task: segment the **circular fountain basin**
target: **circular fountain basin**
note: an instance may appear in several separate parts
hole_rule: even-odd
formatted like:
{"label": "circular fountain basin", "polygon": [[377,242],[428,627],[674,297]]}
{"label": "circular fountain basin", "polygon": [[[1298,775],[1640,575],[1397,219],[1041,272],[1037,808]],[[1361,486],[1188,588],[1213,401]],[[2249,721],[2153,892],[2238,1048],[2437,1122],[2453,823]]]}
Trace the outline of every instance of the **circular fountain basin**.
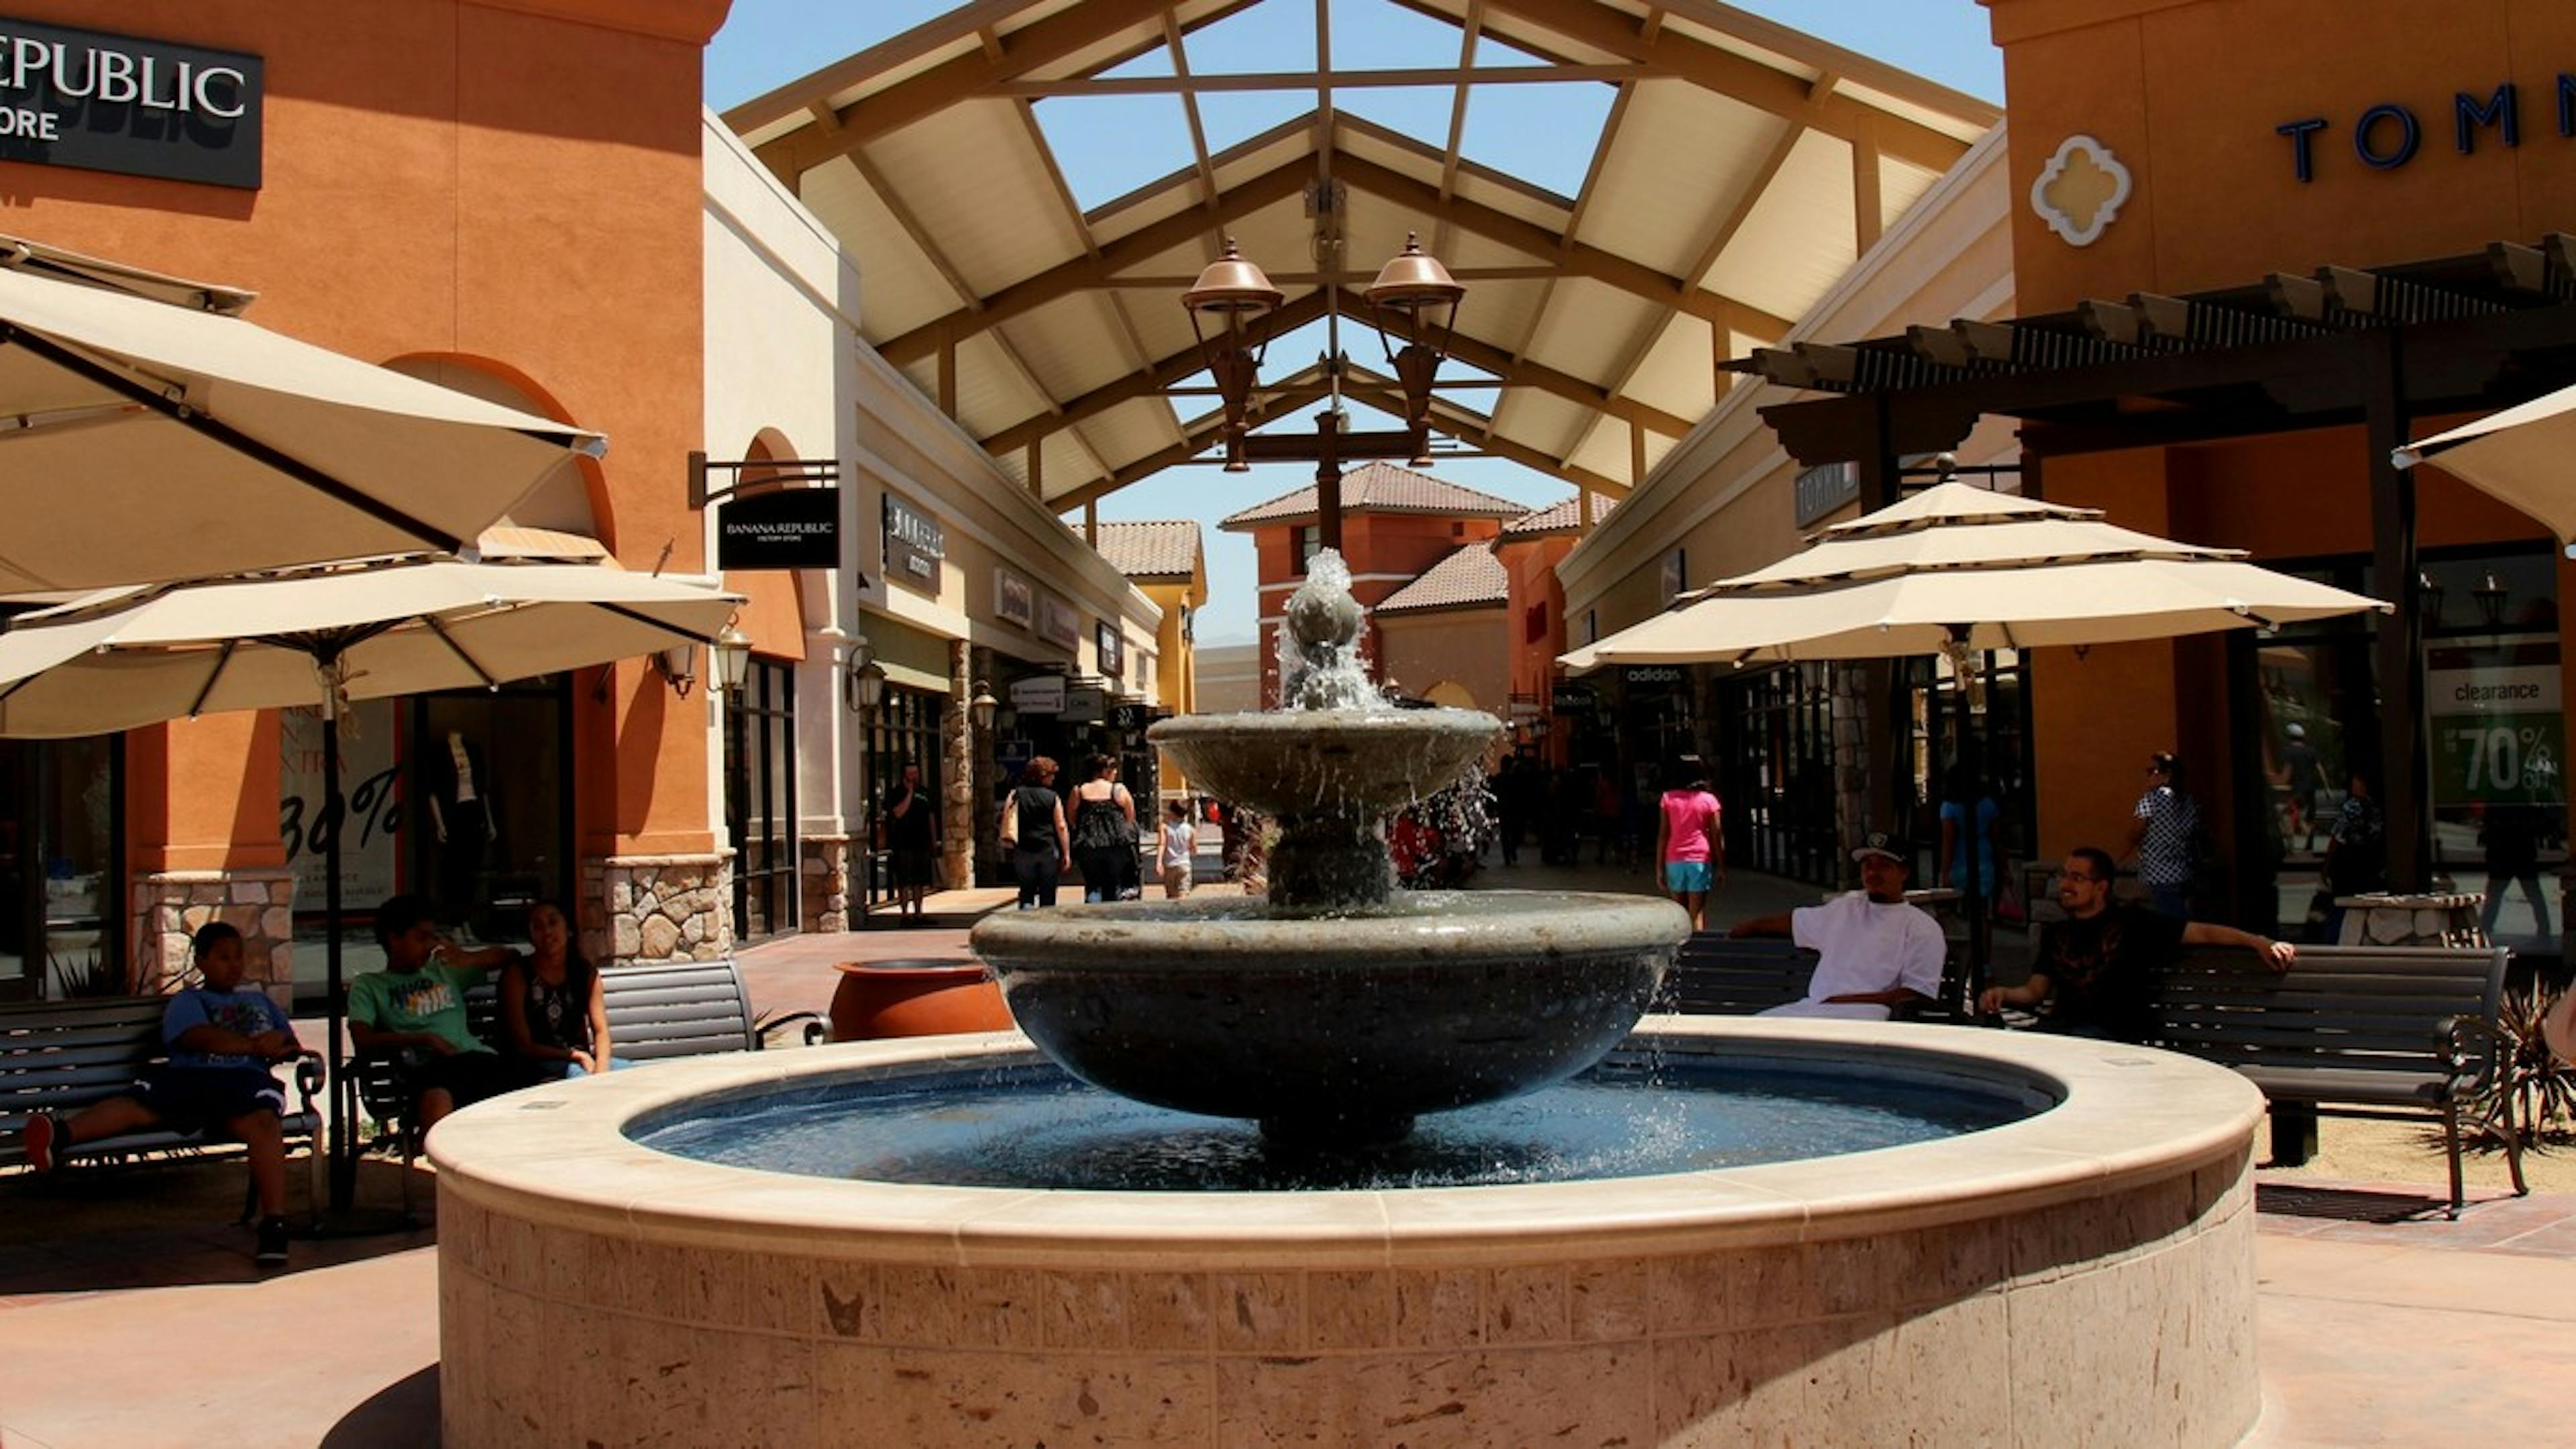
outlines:
{"label": "circular fountain basin", "polygon": [[901,1444],[1327,1442],[2234,1444],[2256,1417],[2250,1152],[2261,1098],[2235,1074],[2166,1053],[2099,1043],[1912,1025],[1650,1018],[1629,1051],[1722,1064],[1751,1057],[2055,1101],[2024,1120],[1930,1141],[1764,1165],[1511,1186],[1228,1193],[1052,1190],[839,1180],[717,1165],[653,1150],[630,1135],[687,1116],[978,1072],[1027,1073],[1039,1059],[1016,1033],[684,1060],[537,1089],[454,1113],[429,1138],[439,1186],[443,1419],[450,1445],[730,1440]]}
{"label": "circular fountain basin", "polygon": [[1504,728],[1487,712],[1452,708],[1412,710],[1382,709],[1293,710],[1179,716],[1154,723],[1147,736],[1205,790],[1275,817],[1321,812],[1373,820],[1454,782],[1493,746]]}
{"label": "circular fountain basin", "polygon": [[1512,892],[1436,892],[1400,896],[1386,906],[1332,917],[1274,918],[1260,899],[1212,897],[989,915],[973,928],[972,947],[991,967],[1018,1027],[1074,1074],[1126,1097],[1186,1112],[1260,1120],[1275,1137],[1325,1145],[1401,1138],[1417,1115],[1517,1095],[1583,1071],[1617,1043],[1643,1014],[1689,921],[1672,902],[1634,895]]}

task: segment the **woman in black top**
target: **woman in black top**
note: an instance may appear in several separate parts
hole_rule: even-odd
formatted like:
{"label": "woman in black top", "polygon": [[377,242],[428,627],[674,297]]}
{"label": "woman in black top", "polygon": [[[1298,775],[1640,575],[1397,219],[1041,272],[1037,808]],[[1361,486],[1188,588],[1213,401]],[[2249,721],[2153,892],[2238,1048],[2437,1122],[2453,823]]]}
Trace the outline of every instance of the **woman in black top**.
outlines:
{"label": "woman in black top", "polygon": [[1017,909],[1053,907],[1065,858],[1070,853],[1069,832],[1061,799],[1050,787],[1059,770],[1055,761],[1043,755],[1031,758],[1005,807],[1005,826],[1012,832],[1009,841],[1018,888]]}
{"label": "woman in black top", "polygon": [[1073,859],[1082,874],[1085,902],[1113,901],[1133,897],[1128,878],[1136,866],[1136,839],[1133,797],[1116,780],[1116,762],[1105,754],[1095,754],[1087,761],[1087,780],[1075,787],[1072,838]]}
{"label": "woman in black top", "polygon": [[551,1081],[595,1073],[611,1064],[611,1044],[599,972],[574,947],[569,922],[561,908],[550,901],[532,905],[527,918],[531,952],[505,963],[498,995],[507,1047],[529,1081]]}

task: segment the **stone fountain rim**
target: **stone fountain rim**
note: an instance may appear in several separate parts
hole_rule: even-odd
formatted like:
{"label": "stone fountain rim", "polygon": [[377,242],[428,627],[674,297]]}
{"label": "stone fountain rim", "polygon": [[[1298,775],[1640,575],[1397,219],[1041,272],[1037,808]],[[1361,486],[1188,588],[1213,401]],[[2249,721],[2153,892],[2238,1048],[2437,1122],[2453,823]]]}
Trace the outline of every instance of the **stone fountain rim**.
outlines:
{"label": "stone fountain rim", "polygon": [[[1282,968],[1305,971],[1317,950],[1342,952],[1400,946],[1412,962],[1509,950],[1536,957],[1587,956],[1675,946],[1688,935],[1688,919],[1678,906],[1659,898],[1620,893],[1523,891],[1409,892],[1386,908],[1343,915],[1269,915],[1261,897],[1217,898],[1243,913],[1203,917],[1184,914],[1206,901],[1144,901],[1077,905],[986,915],[970,931],[970,949],[1003,951],[1034,970],[1049,952],[1082,957],[1086,970],[1155,962],[1158,969],[1206,951],[1208,970],[1251,971],[1235,954],[1246,951],[1283,953]],[[1412,903],[1445,901],[1462,896],[1479,903],[1476,913],[1456,916],[1428,914]],[[1532,951],[1533,915],[1554,923],[1542,950]]]}
{"label": "stone fountain rim", "polygon": [[1501,734],[1504,725],[1488,711],[1444,706],[1422,709],[1385,708],[1367,709],[1298,709],[1179,715],[1150,725],[1147,739],[1156,743],[1184,737],[1281,734],[1297,736],[1320,732]]}
{"label": "stone fountain rim", "polygon": [[2248,1149],[2264,1109],[2260,1093],[2235,1073],[2173,1053],[2079,1039],[1909,1024],[1650,1016],[1631,1042],[1684,1051],[1741,1042],[1761,1052],[1970,1073],[2054,1092],[2060,1104],[2021,1122],[1941,1140],[1787,1163],[1601,1181],[1412,1190],[1226,1194],[1219,1213],[1204,1194],[1004,1189],[833,1180],[723,1166],[659,1153],[627,1138],[628,1125],[682,1104],[779,1088],[1043,1060],[1018,1032],[683,1059],[509,1095],[450,1115],[428,1138],[441,1189],[525,1219],[590,1232],[812,1257],[901,1255],[926,1264],[1083,1268],[1154,1264],[1185,1252],[1196,1263],[1356,1268],[1454,1260],[1462,1251],[1494,1264],[1738,1244],[1787,1243],[1957,1222],[2103,1195],[2232,1158]]}

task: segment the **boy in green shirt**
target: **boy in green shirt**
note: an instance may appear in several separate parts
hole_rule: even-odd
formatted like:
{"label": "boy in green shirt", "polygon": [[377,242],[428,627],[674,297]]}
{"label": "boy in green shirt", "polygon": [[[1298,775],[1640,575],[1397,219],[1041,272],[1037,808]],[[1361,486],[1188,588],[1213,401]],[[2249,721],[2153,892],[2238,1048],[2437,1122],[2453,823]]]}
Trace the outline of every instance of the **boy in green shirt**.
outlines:
{"label": "boy in green shirt", "polygon": [[497,947],[460,955],[437,935],[434,906],[423,896],[405,894],[388,899],[377,911],[373,929],[388,958],[385,970],[361,976],[350,985],[348,1012],[352,1037],[360,1053],[398,1057],[408,1064],[417,1121],[425,1131],[454,1109],[509,1091],[519,1084],[506,1062],[470,1030],[465,994],[486,980],[491,965],[510,954]]}

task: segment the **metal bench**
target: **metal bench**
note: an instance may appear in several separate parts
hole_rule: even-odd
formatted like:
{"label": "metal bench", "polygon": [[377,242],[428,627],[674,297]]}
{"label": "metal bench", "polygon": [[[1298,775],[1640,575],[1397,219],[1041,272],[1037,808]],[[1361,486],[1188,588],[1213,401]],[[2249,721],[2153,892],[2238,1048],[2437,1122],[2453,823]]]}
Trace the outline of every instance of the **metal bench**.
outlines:
{"label": "metal bench", "polygon": [[[1651,1007],[1656,1012],[1713,1015],[1749,1015],[1804,999],[1817,962],[1817,954],[1784,938],[1733,938],[1720,931],[1701,931],[1688,938],[1680,948]],[[1950,1021],[1959,1019],[1953,1004],[1960,1000],[1962,963],[1956,942],[1945,959],[1943,988],[1938,1001],[1895,1010],[1893,1019],[1912,1021]]]}
{"label": "metal bench", "polygon": [[[47,1110],[66,1120],[87,1106],[128,1091],[143,1067],[167,1054],[160,1031],[168,997],[129,997],[20,1004],[0,1010],[0,1166],[24,1162],[23,1130],[29,1115]],[[189,1154],[208,1145],[209,1137],[162,1128],[56,1147],[57,1160],[137,1160],[152,1154]],[[322,1088],[320,1058],[310,1052],[296,1062],[295,1081],[301,1109],[282,1115],[281,1126],[289,1144],[312,1139],[322,1121],[314,1103]],[[308,1168],[318,1175],[319,1154],[308,1155]]]}
{"label": "metal bench", "polygon": [[[2439,1121],[2444,1127],[2454,1219],[2463,1207],[2460,1105],[2486,1087],[2499,1066],[2503,1041],[2496,1019],[2510,951],[2500,948],[2303,947],[2291,971],[2275,974],[2243,950],[2188,949],[2152,984],[2153,1043],[2235,1069],[2262,1090],[2270,1105],[2293,1104],[2321,1115],[2370,1120]],[[2509,1171],[2517,1194],[2527,1193],[2517,1141],[2506,1135]]]}
{"label": "metal bench", "polygon": [[[603,968],[600,975],[614,1054],[620,1060],[641,1064],[682,1057],[761,1049],[763,1028],[814,1015],[802,1012],[773,1022],[755,1018],[739,968],[731,958],[720,961]],[[361,1151],[398,1145],[406,1170],[417,1156],[420,1135],[411,1119],[414,1099],[402,1062],[387,1056],[362,1054],[350,1062],[365,1111],[382,1129],[362,1142]],[[478,1037],[504,1050],[495,987],[488,983],[467,992],[468,1023]],[[410,1172],[402,1178],[404,1212],[410,1211]]]}

